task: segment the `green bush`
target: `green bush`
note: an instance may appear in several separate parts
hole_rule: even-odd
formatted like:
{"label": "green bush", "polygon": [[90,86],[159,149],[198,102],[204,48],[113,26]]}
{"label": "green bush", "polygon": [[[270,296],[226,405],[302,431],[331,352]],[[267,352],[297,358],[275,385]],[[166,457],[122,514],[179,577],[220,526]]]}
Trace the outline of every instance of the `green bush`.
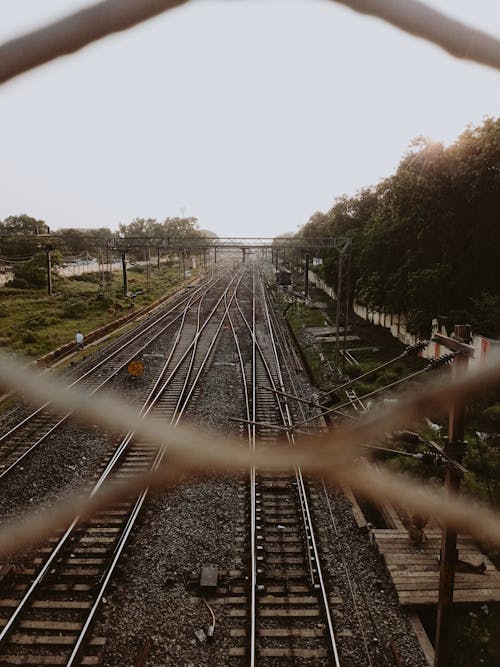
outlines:
{"label": "green bush", "polygon": [[18,278],[16,277],[6,283],[6,286],[9,287],[17,289],[26,289],[30,287],[31,286],[27,283],[29,282],[23,278]]}
{"label": "green bush", "polygon": [[53,322],[53,318],[49,318],[48,316],[44,315],[38,315],[31,318],[24,323],[30,327],[28,328],[42,328],[47,326]]}
{"label": "green bush", "polygon": [[80,299],[69,299],[63,306],[61,315],[64,318],[72,319],[81,317],[88,310],[86,302]]}
{"label": "green bush", "polygon": [[397,380],[402,376],[394,370],[391,369],[387,369],[379,375],[376,380],[376,384],[377,388],[379,388],[389,384]]}
{"label": "green bush", "polygon": [[100,275],[97,273],[83,273],[85,274],[80,274],[72,276],[69,279],[72,281],[79,282],[100,283]]}
{"label": "green bush", "polygon": [[28,330],[23,334],[22,338],[22,342],[26,344],[36,342],[37,338],[36,339],[36,334],[30,330]]}
{"label": "green bush", "polygon": [[500,431],[500,404],[495,404],[483,410],[480,417],[481,421],[486,427],[496,431]]}
{"label": "green bush", "polygon": [[25,281],[27,287],[41,288],[47,284],[47,277],[46,268],[42,265],[40,265],[41,259],[38,257],[30,261],[17,265],[15,269],[15,277],[12,282],[19,280]]}
{"label": "green bush", "polygon": [[106,309],[112,306],[114,302],[112,298],[108,295],[104,293],[98,293],[95,297],[95,301],[96,305],[100,308]]}

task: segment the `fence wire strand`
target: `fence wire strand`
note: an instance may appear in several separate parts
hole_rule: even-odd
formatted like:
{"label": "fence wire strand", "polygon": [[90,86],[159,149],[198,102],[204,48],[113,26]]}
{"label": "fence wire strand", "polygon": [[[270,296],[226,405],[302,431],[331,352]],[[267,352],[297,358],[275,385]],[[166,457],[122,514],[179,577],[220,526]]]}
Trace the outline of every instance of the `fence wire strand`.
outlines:
{"label": "fence wire strand", "polygon": [[[108,397],[92,397],[75,390],[66,391],[60,380],[35,375],[11,359],[3,358],[0,362],[0,387],[22,394],[35,404],[45,403],[46,396],[52,396],[52,407],[64,414],[71,412],[81,423],[98,424],[113,432],[136,431],[136,437],[169,448],[167,463],[156,471],[140,475],[118,485],[105,485],[94,497],[84,494],[61,500],[48,509],[29,513],[22,519],[0,528],[0,558],[7,558],[51,536],[59,527],[68,525],[75,516],[90,516],[119,499],[126,498],[148,486],[153,489],[172,488],[186,471],[205,476],[206,471],[238,473],[252,465],[280,469],[298,466],[308,473],[320,475],[332,484],[351,487],[354,491],[373,501],[389,501],[416,513],[432,516],[479,539],[500,547],[500,515],[470,501],[430,490],[414,480],[356,463],[359,445],[425,416],[430,411],[447,409],[454,400],[462,397],[471,398],[500,384],[500,362],[490,363],[443,389],[429,384],[426,390],[399,403],[396,409],[371,415],[359,423],[348,425],[320,439],[299,440],[293,450],[285,446],[253,454],[235,440],[223,440],[182,427],[169,429],[150,418],[141,418],[122,401]],[[11,40],[0,46],[0,84],[60,56],[72,53],[97,40],[130,27],[183,4],[189,0],[105,0],[39,29]],[[331,0],[357,11],[378,17],[413,35],[426,39],[457,57],[500,69],[500,40],[443,14],[416,0]]]}
{"label": "fence wire strand", "polygon": [[159,470],[139,475],[118,486],[104,485],[102,490],[92,498],[85,496],[61,500],[47,510],[34,512],[0,529],[0,558],[6,558],[52,535],[55,530],[79,515],[89,516],[119,499],[125,498],[148,486],[154,489],[171,488],[186,471],[205,476],[206,471],[239,473],[253,465],[274,469],[301,467],[305,472],[321,476],[334,485],[351,487],[354,491],[373,501],[389,501],[412,512],[432,516],[483,541],[500,546],[500,515],[467,499],[446,497],[443,492],[431,491],[422,484],[407,477],[359,465],[357,458],[362,443],[382,436],[387,432],[422,418],[431,409],[447,409],[453,401],[466,396],[471,399],[500,384],[500,361],[490,363],[443,388],[429,383],[426,390],[402,400],[395,409],[378,412],[359,423],[347,425],[321,438],[302,439],[292,448],[284,444],[271,450],[251,452],[238,440],[217,438],[185,427],[172,428],[150,417],[140,418],[137,411],[119,399],[108,396],[90,396],[74,388],[67,390],[57,378],[37,374],[24,368],[17,362],[5,358],[0,360],[0,387],[18,391],[35,404],[43,403],[47,395],[51,396],[51,408],[63,414],[71,411],[73,419],[85,424],[98,424],[113,432],[135,431],[136,439],[168,447],[167,462]]}
{"label": "fence wire strand", "polygon": [[3,83],[23,73],[57,58],[77,51],[93,42],[114,33],[126,30],[137,24],[185,3],[189,0],[106,0],[91,6],[41,28],[11,40],[0,46],[0,83]]}
{"label": "fence wire strand", "polygon": [[332,0],[358,12],[379,18],[415,36],[422,38],[439,46],[455,57],[476,62],[500,70],[500,40],[485,32],[474,28],[462,22],[432,8],[418,0]]}
{"label": "fence wire strand", "polygon": [[[0,45],[0,84],[54,59],[77,51],[89,44],[106,36],[126,29],[185,3],[190,0],[106,0]],[[439,46],[455,57],[469,60],[500,70],[500,40],[438,11],[416,0],[330,0],[359,12],[380,18],[411,34],[422,38]]]}

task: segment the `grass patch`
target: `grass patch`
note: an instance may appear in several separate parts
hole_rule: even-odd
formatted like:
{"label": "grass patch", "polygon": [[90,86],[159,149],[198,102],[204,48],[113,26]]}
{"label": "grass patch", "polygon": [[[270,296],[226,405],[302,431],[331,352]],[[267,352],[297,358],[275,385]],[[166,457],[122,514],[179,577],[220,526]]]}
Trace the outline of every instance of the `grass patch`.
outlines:
{"label": "grass patch", "polygon": [[134,297],[123,295],[122,272],[113,272],[111,284],[103,287],[98,273],[67,277],[55,277],[53,283],[53,296],[49,297],[42,289],[2,287],[0,291],[2,302],[0,310],[0,347],[23,355],[29,358],[38,358],[64,344],[73,340],[76,332],[80,330],[85,334],[122,316],[132,309],[139,309],[159,298],[173,292],[181,283],[182,279],[177,266],[162,265],[160,272],[152,266],[148,276],[145,267],[131,267],[128,271],[128,290]]}
{"label": "grass patch", "polygon": [[325,321],[325,319],[320,311],[301,302],[298,302],[290,307],[287,313],[287,317],[294,330],[297,331],[303,327],[314,327],[329,326],[329,323]]}

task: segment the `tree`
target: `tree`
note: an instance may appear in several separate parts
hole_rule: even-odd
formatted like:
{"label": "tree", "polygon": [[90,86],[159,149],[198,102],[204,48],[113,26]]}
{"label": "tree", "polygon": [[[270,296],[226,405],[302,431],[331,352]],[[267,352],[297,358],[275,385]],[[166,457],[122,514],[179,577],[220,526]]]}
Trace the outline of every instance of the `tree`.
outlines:
{"label": "tree", "polygon": [[6,257],[12,259],[27,259],[33,256],[37,252],[41,239],[36,235],[47,233],[48,228],[45,222],[25,214],[14,216],[10,216],[0,223],[0,252]]}
{"label": "tree", "polygon": [[[358,297],[370,306],[392,312],[408,312],[411,327],[416,334],[429,329],[432,318],[439,314],[455,318],[466,317],[475,323],[476,331],[500,332],[500,318],[494,296],[500,293],[500,275],[497,268],[500,243],[500,119],[487,119],[477,128],[469,127],[449,148],[420,136],[414,141],[393,175],[383,180],[377,187],[362,190],[353,197],[338,197],[327,214],[316,212],[300,232],[305,236],[348,236],[352,238],[352,279]],[[324,278],[335,287],[337,268],[335,253],[324,252],[326,259],[322,268]]]}
{"label": "tree", "polygon": [[48,226],[43,220],[37,219],[26,214],[22,214],[15,216],[10,216],[4,219],[3,223],[0,223],[0,233],[7,235],[14,235],[19,236],[23,235],[30,236],[48,233]]}

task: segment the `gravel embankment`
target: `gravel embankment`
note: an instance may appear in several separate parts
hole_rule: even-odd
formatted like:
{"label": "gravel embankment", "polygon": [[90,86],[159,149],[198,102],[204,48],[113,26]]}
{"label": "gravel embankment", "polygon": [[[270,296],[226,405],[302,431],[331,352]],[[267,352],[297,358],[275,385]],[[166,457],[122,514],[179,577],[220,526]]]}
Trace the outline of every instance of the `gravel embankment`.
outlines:
{"label": "gravel embankment", "polygon": [[426,663],[415,635],[398,605],[397,597],[385,568],[374,546],[369,539],[367,530],[359,528],[355,522],[350,502],[342,492],[331,488],[326,490],[321,482],[311,482],[311,490],[317,499],[314,503],[314,514],[317,524],[323,526],[321,550],[327,580],[334,596],[339,598],[339,603],[332,606],[332,613],[344,667],[356,667],[368,664],[367,650],[373,665],[396,665],[390,646],[392,642],[400,657],[402,664],[411,667],[425,667]]}
{"label": "gravel embankment", "polygon": [[[214,565],[221,571],[246,571],[245,543],[237,529],[246,510],[246,473],[238,477],[207,477],[200,480],[184,477],[176,488],[148,499],[109,591],[93,633],[107,638],[103,665],[107,667],[131,666],[141,651],[149,654],[146,664],[150,667],[238,664],[238,659],[229,658],[229,648],[238,644],[230,635],[230,629],[242,627],[242,619],[232,619],[224,605],[215,604],[216,628],[214,642],[200,642],[194,633],[210,624],[210,613],[190,585],[192,575],[205,565]],[[339,599],[332,607],[333,620],[337,631],[342,663],[346,667],[368,665],[348,577],[353,587],[373,665],[393,665],[389,652],[389,642],[394,641],[404,666],[419,667],[425,665],[416,639],[398,605],[387,574],[365,532],[356,526],[348,499],[334,491],[328,492],[335,528],[321,483],[313,482],[312,487],[316,502],[313,510],[316,524],[321,527],[321,547],[325,577],[332,595]],[[78,427],[67,425],[0,488],[0,518],[11,518],[28,509],[45,506],[54,499],[88,484],[109,447],[108,438],[97,427]],[[208,375],[204,379],[186,419],[209,431],[235,436],[239,426],[228,417],[243,416],[241,405],[240,372],[230,331],[224,331]],[[148,377],[134,382],[123,372],[113,385],[127,400],[134,401],[144,394]],[[152,374],[159,360],[150,359],[147,372]],[[4,416],[4,424],[15,418],[13,411]]]}
{"label": "gravel embankment", "polygon": [[[190,587],[191,574],[199,572],[201,566],[214,565],[221,571],[242,570],[244,556],[236,528],[244,513],[245,503],[240,483],[246,478],[242,474],[241,479],[228,477],[222,478],[184,479],[176,488],[148,500],[128,547],[126,559],[120,567],[117,579],[109,594],[94,635],[107,637],[104,665],[110,667],[133,665],[135,658],[149,641],[150,650],[147,667],[170,665],[219,665],[227,663],[228,648],[236,644],[229,634],[230,628],[237,627],[222,605],[213,605],[217,620],[214,642],[200,642],[194,633],[206,628],[212,618],[201,598]],[[240,377],[230,333],[224,331],[209,377],[203,379],[203,388],[198,392],[194,408],[189,410],[188,419],[206,429],[235,436],[239,428],[227,418],[238,415]]]}
{"label": "gravel embankment", "polygon": [[[146,645],[149,652],[147,666],[236,664],[235,658],[228,658],[228,648],[235,645],[228,631],[235,626],[222,605],[216,605],[217,627],[214,643],[200,642],[195,635],[196,631],[206,628],[210,619],[209,612],[189,586],[191,574],[204,565],[215,565],[221,570],[240,570],[245,563],[244,543],[238,541],[235,529],[245,509],[238,481],[245,480],[243,475],[240,480],[224,479],[185,480],[175,489],[150,500],[127,550],[128,556],[121,567],[117,581],[110,592],[95,634],[107,637],[104,666],[134,665],[135,658]],[[348,499],[333,491],[328,494],[339,535],[334,530],[321,484],[314,483],[317,498],[314,513],[317,525],[322,527],[322,549],[326,577],[332,595],[341,599],[332,609],[343,665],[355,667],[368,664],[344,565],[347,564],[373,665],[394,665],[389,653],[389,642],[394,641],[404,665],[419,667],[425,665],[416,639],[399,609],[387,575],[368,536],[356,526]],[[188,417],[203,427],[226,433],[238,430],[227,418],[235,415],[239,382],[239,372],[229,335],[225,335],[213,363],[210,375],[205,380]]]}

